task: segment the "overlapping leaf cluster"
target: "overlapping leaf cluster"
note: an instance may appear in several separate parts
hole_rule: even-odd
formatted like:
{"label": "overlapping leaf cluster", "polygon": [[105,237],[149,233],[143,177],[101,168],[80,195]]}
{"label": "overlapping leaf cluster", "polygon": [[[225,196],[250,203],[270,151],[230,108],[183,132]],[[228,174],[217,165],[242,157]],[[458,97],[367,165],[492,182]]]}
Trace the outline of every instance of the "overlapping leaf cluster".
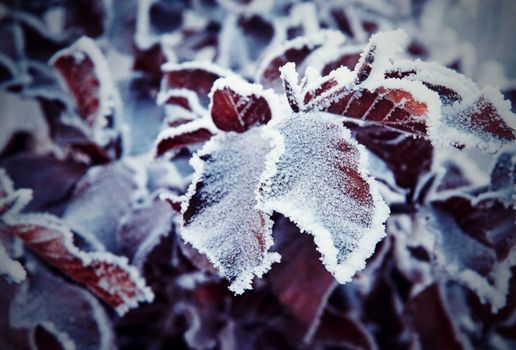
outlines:
{"label": "overlapping leaf cluster", "polygon": [[[516,118],[498,88],[481,87],[456,71],[474,74],[475,61],[469,48],[431,23],[445,8],[430,2],[409,1],[369,3],[358,1],[172,1],[98,2],[11,3],[0,5],[2,130],[0,136],[0,226],[1,320],[0,347],[85,349],[132,348],[344,348],[500,348],[513,346],[515,244]],[[495,81],[507,97],[515,96],[509,79]]]}

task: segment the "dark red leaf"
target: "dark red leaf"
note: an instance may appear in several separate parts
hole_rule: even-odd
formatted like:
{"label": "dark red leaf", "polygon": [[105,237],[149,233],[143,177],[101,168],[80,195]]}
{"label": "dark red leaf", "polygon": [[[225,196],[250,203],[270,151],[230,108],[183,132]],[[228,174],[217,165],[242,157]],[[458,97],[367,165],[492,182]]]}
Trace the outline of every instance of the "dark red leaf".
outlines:
{"label": "dark red leaf", "polygon": [[262,90],[261,86],[248,84],[237,79],[222,79],[217,81],[212,92],[212,101],[210,107],[211,114],[214,124],[220,129],[224,131],[229,131],[244,132],[253,126],[257,125],[266,124],[272,117],[272,109],[275,107],[270,105],[275,96],[272,92]]}

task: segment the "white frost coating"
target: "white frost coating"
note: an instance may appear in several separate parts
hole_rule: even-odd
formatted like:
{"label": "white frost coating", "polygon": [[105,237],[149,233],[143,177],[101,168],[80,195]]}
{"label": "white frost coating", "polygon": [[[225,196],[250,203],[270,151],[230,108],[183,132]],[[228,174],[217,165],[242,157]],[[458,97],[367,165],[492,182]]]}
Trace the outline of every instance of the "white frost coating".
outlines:
{"label": "white frost coating", "polygon": [[211,111],[213,102],[213,95],[216,90],[223,90],[227,88],[234,91],[241,96],[249,96],[254,95],[258,97],[264,97],[268,105],[271,110],[272,118],[278,118],[284,111],[277,94],[276,95],[272,89],[264,89],[262,85],[257,83],[250,83],[237,76],[231,76],[226,78],[220,78],[216,80],[209,94],[210,100],[209,110]]}
{"label": "white frost coating", "polygon": [[[299,114],[269,126],[268,133],[274,141],[274,150],[269,154],[265,171],[262,176],[260,189],[257,193],[258,199],[258,208],[268,213],[276,211],[288,217],[303,230],[313,235],[324,264],[340,283],[349,282],[356,272],[364,268],[366,259],[373,253],[376,243],[385,236],[384,223],[389,214],[389,208],[382,200],[375,182],[367,174],[367,154],[364,148],[352,139],[350,132],[342,126],[341,118],[325,113]],[[354,170],[369,188],[362,189],[361,183],[352,183],[351,178],[341,169]],[[360,203],[349,195],[349,191],[360,191],[365,190],[365,196],[359,195],[365,203]]]}
{"label": "white frost coating", "polygon": [[469,147],[478,147],[489,152],[497,151],[505,141],[494,134],[480,130],[481,125],[472,125],[468,114],[464,115],[460,113],[469,110],[481,98],[487,102],[493,104],[503,123],[513,130],[512,134],[516,136],[516,117],[511,111],[510,101],[505,100],[499,89],[489,86],[481,90],[473,81],[461,74],[435,63],[424,62],[417,60],[413,62],[402,60],[394,62],[392,70],[414,71],[402,80],[423,81],[438,86],[444,86],[459,94],[460,101],[443,101],[441,112],[442,116],[435,125],[429,125],[431,139],[436,146],[447,146],[451,144],[460,144]]}
{"label": "white frost coating", "polygon": [[25,280],[26,276],[26,272],[23,267],[18,261],[11,259],[0,240],[0,274],[5,276],[8,282],[20,283]]}
{"label": "white frost coating", "polygon": [[280,260],[279,254],[267,251],[272,245],[272,222],[269,216],[256,209],[255,190],[264,167],[266,155],[270,150],[270,140],[263,136],[263,128],[256,127],[243,134],[225,133],[215,136],[191,160],[191,164],[195,171],[193,181],[186,195],[187,200],[182,203],[182,211],[184,218],[181,234],[184,239],[208,257],[221,274],[231,281],[230,290],[238,294],[251,287],[252,280],[255,275],[259,277],[270,269],[271,264]]}

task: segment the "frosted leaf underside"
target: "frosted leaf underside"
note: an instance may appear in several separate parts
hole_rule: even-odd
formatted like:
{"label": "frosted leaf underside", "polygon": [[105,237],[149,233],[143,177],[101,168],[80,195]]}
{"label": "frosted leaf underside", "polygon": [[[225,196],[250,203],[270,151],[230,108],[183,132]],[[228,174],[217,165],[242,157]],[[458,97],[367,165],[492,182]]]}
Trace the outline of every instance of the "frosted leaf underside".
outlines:
{"label": "frosted leaf underside", "polygon": [[304,231],[313,234],[324,263],[341,283],[349,281],[356,271],[361,270],[365,265],[365,259],[371,255],[377,242],[384,236],[383,224],[388,214],[388,208],[381,199],[373,181],[367,176],[365,170],[364,150],[351,138],[350,134],[340,123],[338,117],[322,113],[296,115],[280,122],[271,132],[279,145],[278,152],[273,152],[268,160],[267,170],[262,179],[259,202],[261,208],[268,212],[276,211],[288,217]]}
{"label": "frosted leaf underside", "polygon": [[255,128],[243,134],[230,133],[218,135],[209,142],[191,162],[195,169],[194,181],[189,190],[188,202],[184,203],[183,212],[184,224],[182,230],[182,237],[202,253],[206,254],[222,275],[231,281],[230,289],[236,293],[242,293],[244,289],[249,289],[254,275],[260,276],[269,269],[272,263],[279,260],[278,254],[267,252],[272,243],[270,218],[256,208],[255,190],[264,167],[266,155],[271,149],[270,140],[262,136],[262,128]]}

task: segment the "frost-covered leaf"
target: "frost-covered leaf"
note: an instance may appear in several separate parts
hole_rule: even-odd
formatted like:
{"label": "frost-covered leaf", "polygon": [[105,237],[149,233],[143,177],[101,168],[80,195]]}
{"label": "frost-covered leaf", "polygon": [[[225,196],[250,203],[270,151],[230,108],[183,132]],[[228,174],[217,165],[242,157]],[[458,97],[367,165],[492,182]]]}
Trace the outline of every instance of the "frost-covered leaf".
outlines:
{"label": "frost-covered leaf", "polygon": [[209,140],[218,131],[210,118],[201,118],[171,127],[164,130],[158,135],[155,148],[155,155],[158,157],[162,156],[168,153],[176,152],[183,148],[188,147],[197,146]]}
{"label": "frost-covered leaf", "polygon": [[136,269],[127,263],[127,259],[118,257],[106,252],[87,252],[79,250],[73,243],[73,234],[67,226],[58,218],[48,214],[23,214],[5,217],[4,221],[7,226],[6,231],[10,234],[18,237],[43,260],[72,279],[84,285],[97,296],[116,309],[120,315],[132,308],[136,307],[139,302],[152,301],[153,297],[152,291],[145,285],[145,281],[141,278]]}
{"label": "frost-covered leaf", "polygon": [[111,158],[120,157],[120,145],[123,132],[119,114],[119,97],[112,80],[106,59],[94,41],[86,37],[82,37],[71,46],[56,53],[52,58],[50,62],[56,69],[65,87],[71,94],[74,100],[76,109],[84,121],[86,126],[82,127],[81,123],[76,124],[89,131],[90,136],[100,147],[113,149]]}
{"label": "frost-covered leaf", "polygon": [[299,79],[294,64],[290,63],[281,68],[281,72],[288,98],[293,110],[306,111],[324,111],[354,119],[367,121],[372,123],[417,135],[426,135],[428,125],[433,125],[438,117],[440,104],[436,94],[417,81],[403,82],[398,79],[384,77],[384,72],[389,66],[389,59],[399,51],[405,37],[403,33],[399,31],[376,34],[371,39],[368,46],[362,54],[359,61],[352,72],[346,67],[342,66],[323,77],[316,76],[317,73],[308,69],[305,73],[304,84],[300,85]]}
{"label": "frost-covered leaf", "polygon": [[510,269],[515,263],[514,253],[516,224],[516,211],[495,198],[475,199],[468,195],[456,195],[433,201],[429,210],[430,219],[428,228],[438,236],[435,252],[438,264],[448,275],[472,289],[484,302],[489,302],[493,310],[497,310],[505,305],[508,289],[508,285],[511,274]]}
{"label": "frost-covered leaf", "polygon": [[114,91],[107,63],[102,53],[93,40],[86,37],[82,37],[70,47],[59,52],[52,58],[50,63],[54,66],[62,78],[65,85],[72,95],[79,113],[87,122],[91,126],[95,125],[99,119],[111,114],[115,101]]}
{"label": "frost-covered leaf", "polygon": [[373,253],[376,243],[385,235],[383,224],[387,217],[389,210],[381,198],[373,179],[368,176],[366,170],[367,163],[365,151],[352,138],[348,130],[343,127],[339,117],[323,113],[299,114],[280,121],[268,130],[275,143],[274,151],[269,155],[266,170],[262,177],[259,192],[259,207],[266,212],[276,211],[286,216],[299,226],[301,230],[312,234],[323,261],[329,271],[342,283],[349,281],[356,272],[364,268],[366,259]]}
{"label": "frost-covered leaf", "polygon": [[[23,284],[17,292],[11,304],[9,318],[11,327],[18,329],[25,329],[36,333],[36,327],[42,327],[54,337],[63,349],[68,350],[77,349],[108,350],[113,348],[115,339],[111,323],[105,311],[97,300],[86,291],[56,276],[33,260],[31,260],[31,269],[27,282]],[[43,349],[49,346],[48,342],[39,343],[37,338],[33,340],[38,349]]]}
{"label": "frost-covered leaf", "polygon": [[206,254],[222,275],[231,281],[230,289],[239,294],[250,287],[254,275],[260,276],[269,269],[271,264],[279,259],[278,255],[268,251],[272,243],[271,229],[272,223],[268,216],[255,208],[256,204],[255,191],[258,185],[260,175],[264,169],[266,155],[271,150],[270,139],[263,136],[262,128],[254,128],[243,134],[228,133],[216,136],[192,159],[191,163],[195,170],[194,179],[188,191],[186,200],[182,206],[183,222],[181,236],[202,253]]}
{"label": "frost-covered leaf", "polygon": [[229,131],[243,132],[256,125],[266,124],[272,117],[278,102],[275,94],[269,90],[263,90],[261,86],[257,84],[250,84],[237,78],[218,79],[214,85],[211,94],[210,112],[214,123],[220,130]]}
{"label": "frost-covered leaf", "polygon": [[398,61],[386,72],[386,76],[401,78],[402,80],[419,81],[432,90],[438,93],[442,104],[442,116],[433,131],[436,143],[454,143],[459,145],[472,146],[478,145],[489,150],[498,148],[504,144],[516,140],[516,116],[511,111],[511,105],[509,101],[505,100],[500,91],[492,87],[481,89],[474,83],[463,75],[434,63]]}

